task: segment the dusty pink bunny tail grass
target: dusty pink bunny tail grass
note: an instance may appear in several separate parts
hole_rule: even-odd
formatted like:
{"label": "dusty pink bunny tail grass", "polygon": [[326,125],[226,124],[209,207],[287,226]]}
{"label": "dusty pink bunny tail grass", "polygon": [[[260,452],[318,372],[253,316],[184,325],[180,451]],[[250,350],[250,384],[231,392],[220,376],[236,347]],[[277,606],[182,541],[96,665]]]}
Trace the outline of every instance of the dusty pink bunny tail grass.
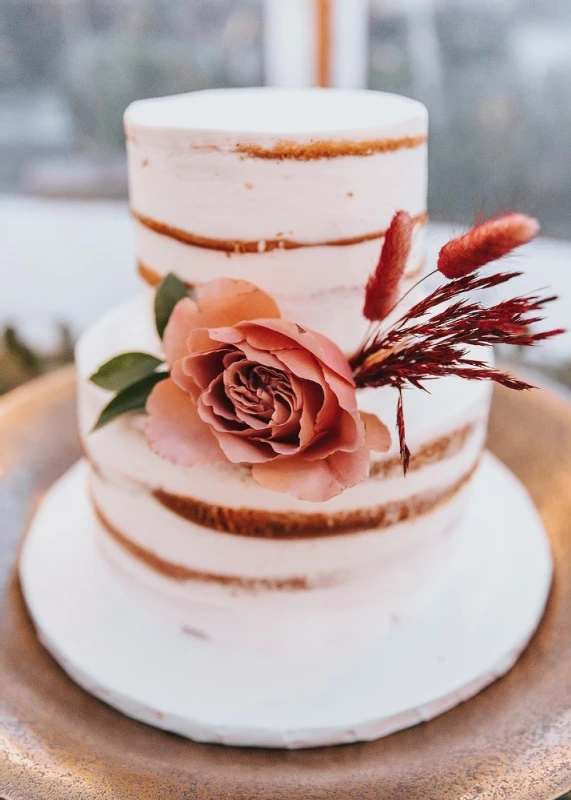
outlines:
{"label": "dusty pink bunny tail grass", "polygon": [[365,300],[363,311],[364,316],[371,321],[381,321],[392,309],[398,300],[400,283],[402,279],[411,247],[413,228],[413,220],[407,212],[401,210],[396,212],[386,233],[379,260],[375,271],[370,277],[366,287]]}
{"label": "dusty pink bunny tail grass", "polygon": [[476,225],[468,232],[444,245],[440,251],[438,259],[438,269],[446,277],[450,279],[462,278],[487,264],[505,256],[518,247],[527,243],[537,235],[540,227],[537,220],[521,213],[508,213],[497,218],[488,220]]}

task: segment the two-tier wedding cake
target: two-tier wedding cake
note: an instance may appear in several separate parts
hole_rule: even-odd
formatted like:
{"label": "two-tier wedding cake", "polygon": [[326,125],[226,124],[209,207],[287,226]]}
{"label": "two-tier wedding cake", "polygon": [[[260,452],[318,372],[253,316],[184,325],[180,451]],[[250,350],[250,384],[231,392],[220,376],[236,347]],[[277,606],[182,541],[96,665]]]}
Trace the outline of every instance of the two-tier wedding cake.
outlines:
{"label": "two-tier wedding cake", "polygon": [[25,544],[20,568],[26,599],[42,640],[69,674],[91,692],[138,719],[202,740],[276,746],[304,746],[372,738],[436,715],[477,691],[510,668],[541,617],[551,577],[549,550],[538,518],[522,487],[484,451],[492,380],[521,389],[523,385],[491,366],[488,343],[528,344],[540,338],[526,329],[535,298],[518,298],[486,308],[467,294],[505,283],[506,272],[483,278],[475,269],[532,238],[535,221],[509,214],[473,231],[474,240],[456,240],[440,254],[440,287],[426,292],[423,233],[427,217],[427,111],[415,100],[374,92],[248,89],[211,91],[136,102],[126,111],[125,124],[141,295],[112,310],[83,336],[77,348],[79,423],[85,458],[47,495]]}

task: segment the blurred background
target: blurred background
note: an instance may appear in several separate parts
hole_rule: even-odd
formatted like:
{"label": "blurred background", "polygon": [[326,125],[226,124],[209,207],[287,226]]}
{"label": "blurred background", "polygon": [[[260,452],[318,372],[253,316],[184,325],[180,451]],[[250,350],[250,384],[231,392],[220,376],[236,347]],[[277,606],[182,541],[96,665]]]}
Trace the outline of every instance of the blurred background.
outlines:
{"label": "blurred background", "polygon": [[[571,0],[0,0],[0,330],[0,391],[70,357],[73,337],[110,305],[137,289],[132,238],[126,202],[126,171],[121,114],[130,101],[138,98],[222,86],[333,84],[398,92],[424,101],[430,111],[430,245],[432,249],[481,214],[514,207],[539,217],[546,237],[530,249],[534,286],[554,285],[563,298],[554,312],[555,324],[566,324],[571,316],[571,264],[571,20]],[[569,338],[556,340],[547,360],[551,374],[571,385]],[[330,40],[323,41],[323,26],[329,26]]]}

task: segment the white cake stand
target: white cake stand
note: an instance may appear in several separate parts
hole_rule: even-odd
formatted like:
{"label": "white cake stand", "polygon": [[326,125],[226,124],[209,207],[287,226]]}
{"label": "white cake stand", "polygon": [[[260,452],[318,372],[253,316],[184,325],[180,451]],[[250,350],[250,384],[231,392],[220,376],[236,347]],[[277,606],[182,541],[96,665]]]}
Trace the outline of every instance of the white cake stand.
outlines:
{"label": "white cake stand", "polygon": [[117,578],[94,544],[95,519],[86,492],[86,465],[80,462],[48,492],[26,538],[21,555],[20,573],[24,596],[42,642],[69,675],[87,691],[131,717],[199,741],[246,746],[301,748],[374,739],[429,719],[464,701],[508,671],[529,641],[543,613],[551,582],[552,564],[548,540],[541,521],[525,489],[505,467],[491,455],[486,455],[476,476],[457,561],[449,579],[419,617],[398,626],[369,651],[334,671],[298,652],[288,658],[231,650],[188,636],[176,626],[144,609]]}

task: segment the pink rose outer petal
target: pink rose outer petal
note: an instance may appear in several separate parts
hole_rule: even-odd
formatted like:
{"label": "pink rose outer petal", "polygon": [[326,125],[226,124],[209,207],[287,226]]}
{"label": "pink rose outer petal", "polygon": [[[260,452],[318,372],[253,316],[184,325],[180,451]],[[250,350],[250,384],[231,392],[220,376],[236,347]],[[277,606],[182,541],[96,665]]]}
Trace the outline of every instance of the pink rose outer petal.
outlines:
{"label": "pink rose outer petal", "polygon": [[280,318],[279,308],[271,297],[253,284],[243,280],[222,278],[205,283],[197,289],[197,300],[202,318],[201,326],[210,328],[215,327],[229,327],[246,320],[266,318]]}
{"label": "pink rose outer petal", "polygon": [[[262,321],[254,321],[240,325],[240,329],[245,332],[245,338],[254,346],[264,350],[264,340],[271,341],[270,349],[279,350],[279,339],[283,342],[281,346],[287,349],[292,347],[288,339],[297,344],[301,350],[307,350],[340,376],[344,378],[350,385],[354,386],[353,376],[347,358],[335,343],[318,333],[310,330],[303,329],[297,324],[282,320],[267,319]],[[268,331],[272,331],[279,335],[277,340],[268,336]]]}
{"label": "pink rose outer petal", "polygon": [[216,435],[227,460],[233,463],[241,463],[252,464],[265,462],[275,457],[269,446],[261,443],[251,444],[247,438],[241,438],[235,435],[216,431]]}
{"label": "pink rose outer petal", "polygon": [[150,448],[159,456],[179,465],[188,467],[225,462],[225,457],[209,427],[203,423],[198,415],[196,407],[190,396],[176,386],[172,379],[167,379],[154,386],[147,402],[146,409],[149,416],[146,422],[145,433]]}
{"label": "pink rose outer petal", "polygon": [[196,303],[189,298],[185,298],[178,302],[173,311],[165,329],[163,336],[163,346],[167,363],[172,367],[173,363],[188,354],[187,341],[191,331],[197,327],[201,327],[197,323],[200,317]]}
{"label": "pink rose outer petal", "polygon": [[361,417],[365,425],[366,439],[366,446],[370,449],[376,452],[385,452],[389,450],[391,445],[391,435],[389,430],[385,424],[379,420],[376,415],[365,412],[360,412]]}
{"label": "pink rose outer petal", "polygon": [[188,353],[187,340],[193,330],[200,328],[210,328],[229,327],[245,320],[264,318],[280,318],[280,312],[278,307],[271,297],[247,281],[222,278],[199,286],[196,292],[197,301],[185,297],[175,307],[164,332],[163,343],[167,362],[172,366],[175,361]]}
{"label": "pink rose outer petal", "polygon": [[340,494],[346,489],[359,483],[369,475],[370,459],[368,448],[363,448],[353,453],[338,452],[323,460],[309,462],[300,457],[293,457],[261,464],[253,465],[252,472],[254,479],[265,488],[275,491],[291,494],[298,499],[313,502],[324,502]]}

